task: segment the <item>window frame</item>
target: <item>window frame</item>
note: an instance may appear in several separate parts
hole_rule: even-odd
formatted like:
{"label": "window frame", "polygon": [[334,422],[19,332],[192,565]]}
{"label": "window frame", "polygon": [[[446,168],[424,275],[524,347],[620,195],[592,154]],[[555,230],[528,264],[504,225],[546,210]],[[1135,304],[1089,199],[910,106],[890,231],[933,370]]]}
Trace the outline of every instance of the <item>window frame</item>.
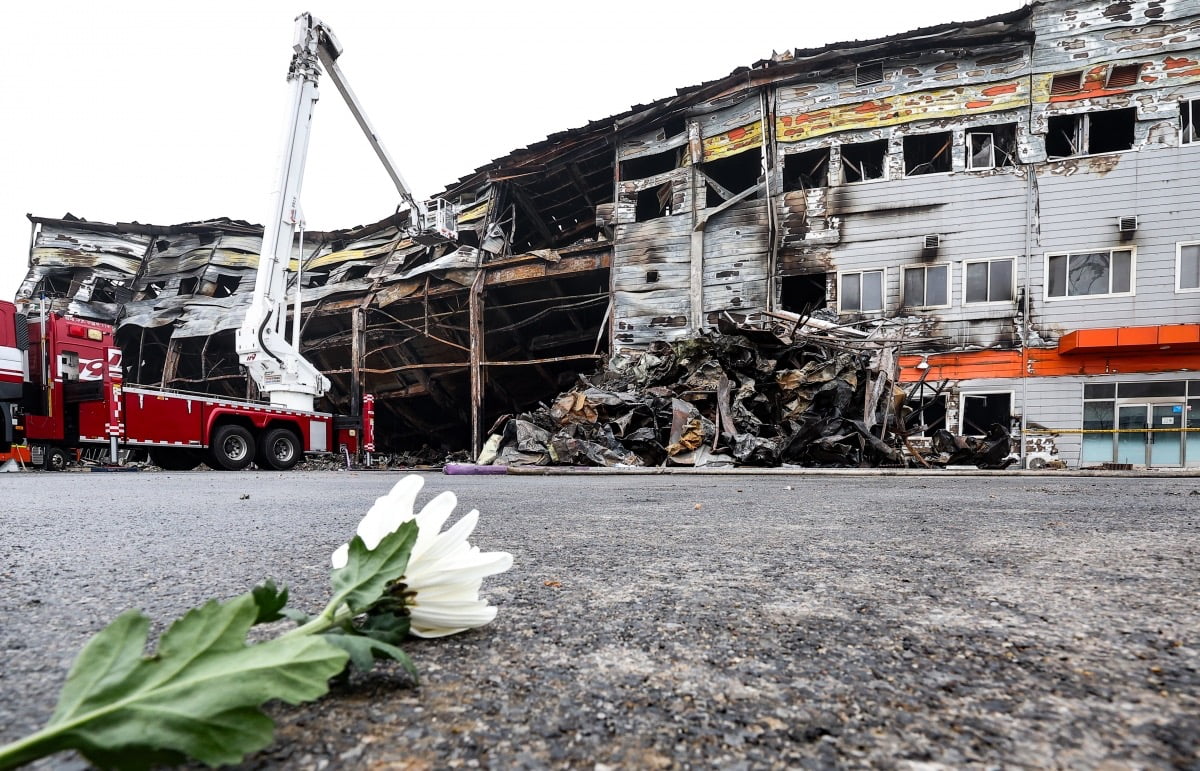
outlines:
{"label": "window frame", "polygon": [[[1016,276],[1017,256],[1002,256],[988,258],[968,259],[961,261],[961,297],[963,306],[1006,305],[1016,303]],[[990,299],[991,290],[991,276],[990,263],[1006,260],[1011,262],[1009,292],[1011,297],[1006,300],[995,300],[991,299],[976,301],[969,301],[967,287],[967,266],[973,264],[988,264],[988,294]]]}
{"label": "window frame", "polygon": [[[853,270],[837,271],[837,311],[839,315],[848,315],[855,314],[864,315],[885,313],[887,309],[887,291],[888,267]],[[862,309],[862,303],[861,276],[868,273],[881,273],[881,307],[877,309]],[[860,308],[847,310],[842,308],[844,293],[843,289],[844,277],[849,275],[856,275],[860,277],[859,286]]]}
{"label": "window frame", "polygon": [[[1182,251],[1183,247],[1192,246],[1196,246],[1200,250],[1200,241],[1184,241],[1176,243],[1175,282],[1175,292],[1179,294],[1200,292],[1200,281],[1196,287],[1181,287]],[[1199,263],[1200,261],[1200,252],[1196,256]]]}
{"label": "window frame", "polygon": [[[1200,107],[1200,99],[1186,99],[1180,102],[1179,146],[1200,146],[1200,129],[1197,125],[1197,107]],[[1189,127],[1194,138],[1187,139],[1184,132]],[[1187,124],[1185,127],[1184,116],[1185,110],[1187,114]]]}
{"label": "window frame", "polygon": [[[947,308],[952,307],[952,262],[932,262],[934,263],[901,266],[900,287],[902,307],[906,309],[922,310]],[[935,305],[922,304],[918,305],[910,304],[905,292],[906,280],[905,278],[909,270],[920,270],[925,271],[926,278],[923,287],[925,296],[922,300],[926,299],[928,295],[928,269],[935,267],[946,267],[945,287],[946,303]]]}
{"label": "window frame", "polygon": [[[1074,134],[1078,144],[1086,148],[1085,152],[1077,152],[1067,155],[1051,155],[1047,149],[1046,162],[1055,162],[1073,159],[1138,151],[1137,143],[1136,126],[1137,119],[1136,108],[1127,107],[1104,110],[1099,110],[1049,115],[1047,119],[1047,131],[1043,138],[1050,139],[1050,121],[1058,119],[1069,119],[1074,121]],[[1094,151],[1091,146],[1092,142],[1092,123],[1095,116],[1133,110],[1134,120],[1133,134],[1130,147],[1121,149]]]}
{"label": "window frame", "polygon": [[966,434],[966,413],[965,408],[967,399],[973,397],[982,397],[998,395],[1008,395],[1010,407],[1009,425],[1004,426],[1005,430],[1012,434],[1012,416],[1016,410],[1015,389],[989,389],[991,390],[967,391],[960,391],[958,401],[958,434],[962,436],[982,437],[987,434]]}
{"label": "window frame", "polygon": [[[1127,246],[1109,247],[1092,249],[1082,248],[1069,251],[1045,252],[1043,260],[1043,299],[1047,302],[1055,302],[1127,297],[1136,296],[1137,255],[1137,246]],[[1066,256],[1068,260],[1068,279],[1070,268],[1070,256],[1075,255],[1097,254],[1106,251],[1110,257],[1110,276],[1109,280],[1110,290],[1112,285],[1111,266],[1112,255],[1116,252],[1129,252],[1130,258],[1129,292],[1111,292],[1100,294],[1087,294],[1054,296],[1050,294],[1050,261],[1052,257]]]}

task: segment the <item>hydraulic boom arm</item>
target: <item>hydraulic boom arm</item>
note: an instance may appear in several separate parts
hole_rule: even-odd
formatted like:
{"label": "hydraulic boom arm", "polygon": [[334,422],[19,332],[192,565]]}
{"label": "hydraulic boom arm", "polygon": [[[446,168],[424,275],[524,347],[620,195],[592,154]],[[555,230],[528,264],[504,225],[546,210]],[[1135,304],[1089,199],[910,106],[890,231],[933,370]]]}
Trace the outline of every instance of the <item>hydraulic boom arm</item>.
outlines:
{"label": "hydraulic boom arm", "polygon": [[323,395],[330,385],[328,379],[298,352],[298,338],[289,343],[285,335],[287,276],[296,230],[301,225],[300,197],[313,113],[318,97],[318,82],[322,64],[337,88],[411,212],[412,236],[422,243],[453,241],[456,236],[451,209],[439,207],[433,212],[415,198],[374,131],[336,62],[342,50],[331,30],[308,12],[296,17],[294,52],[288,75],[291,90],[290,109],[284,133],[283,152],[269,216],[266,222],[253,299],[235,339],[240,361],[271,402],[302,410],[312,410],[314,399]]}

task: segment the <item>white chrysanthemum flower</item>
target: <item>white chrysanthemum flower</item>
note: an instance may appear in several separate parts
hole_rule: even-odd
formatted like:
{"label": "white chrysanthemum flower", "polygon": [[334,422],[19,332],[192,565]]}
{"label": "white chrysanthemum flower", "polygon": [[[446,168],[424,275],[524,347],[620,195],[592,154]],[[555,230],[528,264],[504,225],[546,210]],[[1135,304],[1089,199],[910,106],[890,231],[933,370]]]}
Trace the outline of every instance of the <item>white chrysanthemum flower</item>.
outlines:
{"label": "white chrysanthemum flower", "polygon": [[[484,577],[506,571],[512,566],[512,555],[507,552],[482,552],[467,541],[478,521],[479,512],[474,509],[443,533],[441,529],[458,504],[454,492],[446,491],[433,498],[415,516],[418,532],[404,577],[406,604],[410,613],[410,632],[421,637],[441,637],[484,625],[495,619],[497,609],[478,596]],[[414,502],[425,481],[418,475],[408,475],[398,482],[388,494],[379,498],[360,522],[357,532],[368,549],[374,549],[383,538],[413,518]],[[347,565],[349,544],[344,544],[331,555],[334,569]]]}

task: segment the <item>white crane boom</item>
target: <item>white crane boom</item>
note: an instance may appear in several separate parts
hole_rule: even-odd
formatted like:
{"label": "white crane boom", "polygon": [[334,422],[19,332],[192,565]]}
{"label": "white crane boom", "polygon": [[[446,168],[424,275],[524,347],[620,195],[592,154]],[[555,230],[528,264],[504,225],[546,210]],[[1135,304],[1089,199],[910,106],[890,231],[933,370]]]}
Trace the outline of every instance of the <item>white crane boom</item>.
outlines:
{"label": "white crane boom", "polygon": [[[235,340],[240,361],[270,402],[294,409],[312,411],[315,399],[323,395],[330,385],[328,379],[298,351],[298,334],[291,344],[285,334],[287,275],[297,228],[301,225],[300,195],[314,109],[318,98],[318,80],[323,64],[395,185],[403,202],[410,208],[410,234],[421,243],[432,244],[456,240],[453,210],[439,201],[433,211],[415,198],[375,133],[336,62],[343,51],[332,31],[313,15],[304,12],[296,18],[294,52],[288,75],[291,90],[290,109],[284,132],[283,148],[269,216],[266,221],[253,298]],[[299,299],[294,312],[299,320]],[[296,284],[297,299],[301,288]]]}

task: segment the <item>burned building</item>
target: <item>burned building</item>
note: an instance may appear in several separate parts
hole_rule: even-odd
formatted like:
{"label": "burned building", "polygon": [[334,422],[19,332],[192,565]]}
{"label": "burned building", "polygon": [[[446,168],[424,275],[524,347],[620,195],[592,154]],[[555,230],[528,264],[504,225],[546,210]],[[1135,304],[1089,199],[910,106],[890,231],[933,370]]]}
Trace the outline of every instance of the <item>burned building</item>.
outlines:
{"label": "burned building", "polygon": [[[393,449],[425,443],[476,449],[496,418],[548,401],[611,354],[693,337],[726,318],[769,325],[813,317],[905,345],[896,377],[912,389],[906,415],[913,436],[948,429],[983,436],[994,423],[1019,433],[1026,457],[1040,462],[1047,442],[1068,465],[1200,466],[1200,361],[1200,191],[1200,7],[1185,0],[1045,0],[1001,16],[946,24],[880,39],[785,52],[657,101],[517,149],[451,184],[440,196],[458,210],[459,245],[425,246],[404,237],[405,214],[351,230],[309,234],[293,250],[305,304],[300,322],[304,353],[333,380],[332,408],[352,411],[362,392],[375,393],[381,443]],[[244,396],[249,387],[237,364],[232,338],[250,294],[260,228],[227,219],[165,227],[35,217],[31,269],[17,299],[45,298],[55,308],[117,324],[132,381]]]}

